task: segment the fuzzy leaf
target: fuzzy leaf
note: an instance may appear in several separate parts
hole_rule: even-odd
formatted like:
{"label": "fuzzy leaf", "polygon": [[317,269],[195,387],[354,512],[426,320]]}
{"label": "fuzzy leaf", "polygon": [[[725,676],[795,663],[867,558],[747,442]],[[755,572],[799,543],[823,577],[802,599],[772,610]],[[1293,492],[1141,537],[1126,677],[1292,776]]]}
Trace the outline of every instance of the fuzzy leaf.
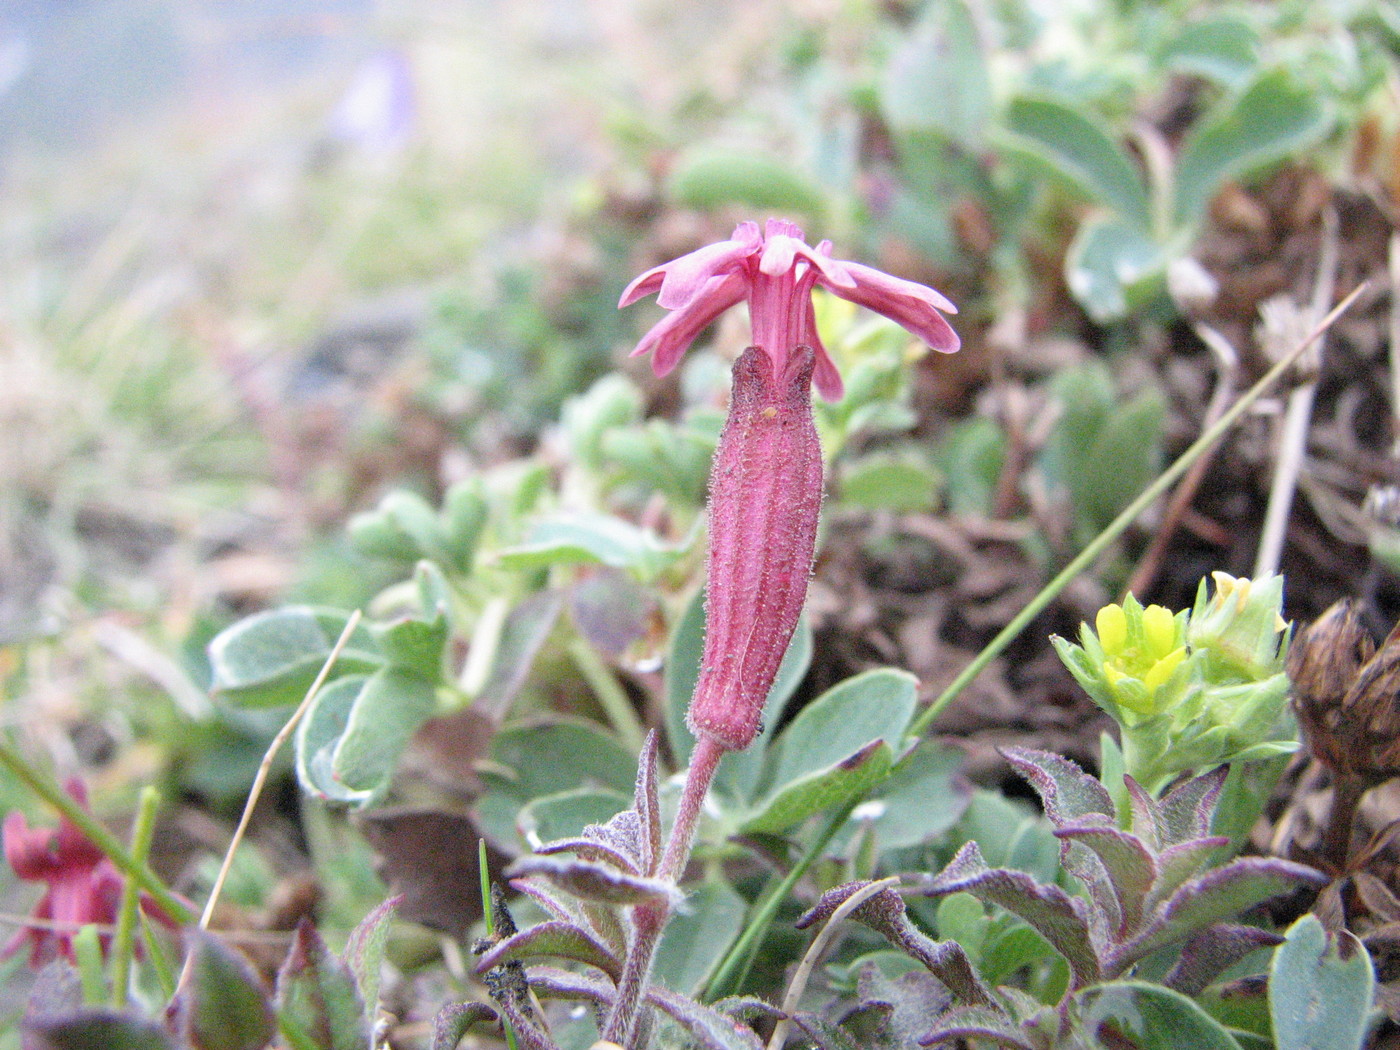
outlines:
{"label": "fuzzy leaf", "polygon": [[596,513],[540,519],[532,525],[522,543],[498,552],[499,563],[509,569],[526,570],[561,564],[602,564],[613,568],[630,570],[644,580],[652,578],[672,564],[686,552],[689,543],[668,544],[655,534],[620,518]]}
{"label": "fuzzy leaf", "polygon": [[444,649],[449,629],[445,616],[440,609],[431,620],[408,616],[383,624],[372,624],[368,630],[390,663],[408,672],[435,681],[441,676]]}
{"label": "fuzzy leaf", "polygon": [[479,1002],[450,1003],[439,1011],[434,1020],[434,1030],[432,1050],[456,1050],[457,1045],[472,1025],[481,1022],[499,1023],[498,1014],[491,1007]]}
{"label": "fuzzy leaf", "polygon": [[1230,919],[1265,900],[1291,892],[1303,885],[1322,886],[1327,880],[1321,873],[1299,864],[1278,859],[1244,858],[1210,871],[1185,883],[1146,920],[1141,934],[1125,944],[1118,946],[1105,961],[1105,973],[1121,974],[1128,966],[1168,945],[1186,939],[1216,923]]}
{"label": "fuzzy leaf", "polygon": [[347,941],[343,957],[353,976],[364,1003],[366,1022],[372,1026],[378,1013],[380,974],[392,921],[404,896],[395,894],[370,911],[351,932]]}
{"label": "fuzzy leaf", "polygon": [[297,1045],[310,1045],[322,1050],[364,1050],[370,1039],[370,1028],[366,1023],[365,1006],[350,969],[333,955],[308,919],[303,919],[297,929],[287,957],[278,973],[276,1003],[278,1021],[284,1032],[291,1029],[300,1035]]}
{"label": "fuzzy leaf", "polygon": [[178,1035],[195,1050],[261,1050],[275,1032],[273,1012],[265,990],[253,969],[243,957],[206,932],[192,928],[187,934],[191,958],[189,980],[173,1004]]}
{"label": "fuzzy leaf", "polygon": [[167,1050],[175,1050],[175,1044],[159,1023],[116,1011],[90,1009],[60,1016],[54,1015],[28,1019],[21,1025],[24,1050]]}
{"label": "fuzzy leaf", "polygon": [[578,926],[565,921],[545,921],[504,939],[482,954],[476,965],[476,972],[480,974],[510,961],[522,961],[541,956],[569,959],[600,969],[615,980],[620,978],[621,968],[617,959],[607,948]]}
{"label": "fuzzy leaf", "polygon": [[1206,929],[1185,944],[1176,963],[1163,981],[1165,985],[1188,996],[1196,996],[1230,967],[1258,949],[1277,945],[1283,940],[1279,935],[1256,927],[1228,924],[1220,924]]}
{"label": "fuzzy leaf", "polygon": [[762,1050],[763,1045],[752,1030],[711,1007],[705,1006],[687,997],[658,986],[651,986],[646,999],[681,1025],[700,1047],[706,1050]]}
{"label": "fuzzy leaf", "polygon": [[943,1015],[934,1029],[918,1040],[921,1045],[931,1047],[945,1047],[957,1040],[984,1040],[1012,1050],[1036,1050],[1020,1024],[999,1009],[976,1006],[964,1006],[952,1010]]}
{"label": "fuzzy leaf", "polygon": [[538,876],[576,897],[608,904],[624,905],[666,903],[675,903],[679,896],[674,886],[662,880],[630,875],[605,865],[580,859],[566,859],[534,855],[519,858],[507,873],[512,877]]}
{"label": "fuzzy leaf", "polygon": [[1211,835],[1214,812],[1229,771],[1227,767],[1219,767],[1210,772],[1182,783],[1160,801],[1158,810],[1161,824],[1162,846],[1166,847]]}
{"label": "fuzzy leaf", "polygon": [[633,808],[639,816],[639,857],[642,872],[649,874],[654,872],[664,850],[659,797],[659,771],[658,766],[659,736],[655,729],[648,732],[638,760],[637,778],[633,798]]}
{"label": "fuzzy leaf", "polygon": [[1119,916],[1119,936],[1136,927],[1142,916],[1143,902],[1156,877],[1156,865],[1150,852],[1138,837],[1114,828],[1102,827],[1060,827],[1055,832],[1061,839],[1081,844],[1096,855],[1103,867],[1115,897]]}
{"label": "fuzzy leaf", "polygon": [[493,740],[489,755],[492,765],[508,770],[508,775],[490,774],[490,784],[523,801],[591,785],[612,789],[626,796],[634,789],[636,759],[612,735],[585,721],[560,719],[516,724],[502,730]]}
{"label": "fuzzy leaf", "polygon": [[1371,961],[1364,946],[1346,930],[1330,937],[1314,915],[1305,915],[1288,930],[1285,941],[1274,954],[1270,976],[1270,1009],[1278,1050],[1359,1050],[1367,1036],[1375,981]]}
{"label": "fuzzy leaf", "polygon": [[1099,781],[1086,773],[1074,762],[1057,754],[1028,748],[1009,747],[1000,749],[1001,753],[1038,793],[1042,801],[1046,817],[1058,826],[1072,823],[1085,824],[1083,818],[1095,815],[1106,817],[1111,821],[1116,818],[1116,809],[1109,793]]}
{"label": "fuzzy leaf", "polygon": [[1083,991],[1076,996],[1077,1022],[1090,1044],[1146,1050],[1176,1050],[1185,1046],[1195,1050],[1240,1050],[1239,1045],[1226,1029],[1185,996],[1159,985],[1127,981],[1106,983]]}
{"label": "fuzzy leaf", "polygon": [[950,1004],[950,998],[944,984],[927,972],[914,971],[892,978],[885,975],[876,963],[870,961],[861,968],[857,982],[857,993],[861,1007],[868,1009],[877,1005],[888,1006],[888,1014],[880,1033],[888,1047],[909,1047],[931,1029]]}
{"label": "fuzzy leaf", "polygon": [[1192,840],[1169,847],[1158,854],[1156,859],[1158,871],[1157,877],[1143,904],[1143,911],[1149,912],[1171,896],[1186,880],[1195,876],[1204,869],[1222,845],[1228,844],[1228,840],[1220,835]]}
{"label": "fuzzy leaf", "polygon": [[995,904],[1023,919],[1041,934],[1067,961],[1078,985],[1089,984],[1099,979],[1100,965],[1092,940],[1084,903],[1056,886],[1041,884],[1025,873],[1006,869],[988,869],[975,842],[968,842],[939,875],[922,888],[925,895],[938,897],[964,890],[986,903]]}

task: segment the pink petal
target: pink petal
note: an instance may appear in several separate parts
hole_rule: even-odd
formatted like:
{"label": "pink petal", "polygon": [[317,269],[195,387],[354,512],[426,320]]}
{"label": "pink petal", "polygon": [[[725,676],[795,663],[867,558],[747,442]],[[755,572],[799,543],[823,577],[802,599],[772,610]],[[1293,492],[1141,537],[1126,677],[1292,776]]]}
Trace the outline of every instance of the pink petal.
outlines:
{"label": "pink petal", "polygon": [[666,274],[658,295],[658,303],[668,309],[680,309],[703,292],[708,281],[733,271],[753,252],[753,246],[741,241],[730,240],[708,245],[678,259],[667,265]]}
{"label": "pink petal", "polygon": [[945,353],[955,352],[960,346],[960,339],[939,311],[955,313],[957,309],[945,297],[931,288],[909,281],[897,278],[858,263],[846,262],[845,266],[857,283],[853,289],[821,281],[833,293],[892,319],[921,339],[934,350]]}
{"label": "pink petal", "polygon": [[691,343],[723,312],[743,300],[748,288],[748,279],[736,273],[712,278],[684,306],[671,312],[644,335],[631,356],[637,356],[654,350],[653,367],[655,374],[662,377],[672,370]]}
{"label": "pink petal", "polygon": [[816,357],[813,378],[813,383],[823,399],[829,402],[839,401],[844,393],[844,384],[840,373],[821,340],[817,330],[814,308],[809,297],[806,307],[806,337],[815,352]]}
{"label": "pink petal", "polygon": [[624,289],[619,302],[619,310],[658,290],[663,282],[666,266],[662,265],[651,269],[638,276]]}

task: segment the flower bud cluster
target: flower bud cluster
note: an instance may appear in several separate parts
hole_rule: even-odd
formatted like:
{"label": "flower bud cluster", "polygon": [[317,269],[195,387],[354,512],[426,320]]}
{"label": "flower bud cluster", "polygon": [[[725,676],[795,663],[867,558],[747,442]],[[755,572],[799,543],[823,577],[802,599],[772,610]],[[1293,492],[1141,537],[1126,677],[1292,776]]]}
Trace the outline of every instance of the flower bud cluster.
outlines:
{"label": "flower bud cluster", "polygon": [[1093,700],[1120,724],[1127,772],[1155,791],[1184,771],[1200,772],[1223,763],[1271,756],[1297,749],[1287,709],[1289,681],[1285,671],[1290,628],[1281,616],[1283,578],[1274,575],[1253,581],[1216,572],[1213,594],[1203,579],[1193,609],[1176,613],[1157,605],[1142,606],[1133,596],[1098,611],[1093,629],[1083,625],[1079,646],[1060,638],[1052,639],[1062,660]]}

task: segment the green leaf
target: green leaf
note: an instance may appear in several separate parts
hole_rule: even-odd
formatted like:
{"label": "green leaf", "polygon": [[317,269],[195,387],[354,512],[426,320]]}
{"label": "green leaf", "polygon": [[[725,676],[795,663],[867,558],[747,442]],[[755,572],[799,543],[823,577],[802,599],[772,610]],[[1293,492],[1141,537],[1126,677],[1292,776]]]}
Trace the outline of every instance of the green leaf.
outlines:
{"label": "green leaf", "polygon": [[1277,1050],[1359,1050],[1368,1035],[1375,980],[1371,961],[1361,941],[1345,930],[1330,937],[1316,917],[1308,913],[1294,923],[1274,955],[1269,980],[1270,1007]]}
{"label": "green leaf", "polygon": [[668,988],[685,995],[695,994],[702,987],[729,946],[741,932],[747,908],[746,903],[728,884],[720,881],[709,881],[687,890],[684,909],[675,915],[666,926],[655,959],[653,977]]}
{"label": "green leaf", "polygon": [[562,564],[602,564],[635,572],[643,579],[653,578],[684,554],[691,544],[689,540],[674,545],[666,543],[653,533],[613,516],[581,513],[563,517],[540,519],[531,526],[523,543],[501,551],[498,556],[501,564],[512,569],[529,569]]}
{"label": "green leaf", "polygon": [[366,1022],[366,1009],[350,969],[332,954],[309,921],[303,921],[295,933],[290,951],[278,973],[276,1003],[278,1022],[285,1034],[289,1028],[298,1035],[297,1045],[310,1045],[322,1050],[365,1050],[370,1038],[370,1029]]}
{"label": "green leaf", "polygon": [[544,957],[564,958],[592,966],[606,973],[616,981],[620,976],[621,966],[619,960],[598,940],[575,923],[556,920],[544,921],[504,939],[483,953],[476,966],[477,972],[482,973],[506,963]]}
{"label": "green leaf", "polygon": [[307,790],[326,799],[364,806],[376,799],[387,787],[401,755],[412,736],[437,707],[434,683],[390,666],[371,675],[340,679],[323,690],[298,728],[296,743],[298,777]]}
{"label": "green leaf", "polygon": [[22,1046],[27,1050],[168,1050],[174,1050],[175,1045],[162,1026],[153,1021],[107,1010],[84,1010],[77,1013],[29,1019],[22,1023]]}
{"label": "green leaf", "polygon": [[1109,1045],[1140,1050],[1176,1050],[1185,1046],[1195,1050],[1240,1050],[1239,1045],[1226,1029],[1185,996],[1159,985],[1133,981],[1104,983],[1082,991],[1075,998],[1078,1025],[1092,1045]]}
{"label": "green leaf", "polygon": [[474,565],[477,550],[489,516],[489,505],[476,479],[470,479],[454,484],[445,495],[441,515],[444,538],[452,569],[463,574],[470,573]]}
{"label": "green leaf", "polygon": [[1257,65],[1259,41],[1258,34],[1248,22],[1236,15],[1221,13],[1207,16],[1189,23],[1162,50],[1160,61],[1174,70],[1206,77],[1229,87],[1237,86],[1247,79]]}
{"label": "green leaf", "polygon": [[522,838],[533,847],[546,843],[579,835],[587,825],[604,823],[630,805],[629,797],[620,792],[584,788],[538,797],[527,802],[516,815],[516,828]]}
{"label": "green leaf", "polygon": [[894,763],[894,753],[887,743],[876,740],[834,765],[800,775],[783,783],[757,806],[754,813],[745,820],[741,830],[746,834],[783,832],[821,810],[867,793],[887,777]]}
{"label": "green leaf", "polygon": [[953,513],[986,517],[990,515],[998,482],[1002,474],[1006,453],[1007,437],[993,420],[980,416],[957,423],[947,430],[935,454],[936,461],[946,481],[948,506]]}
{"label": "green leaf", "polygon": [[942,486],[942,478],[938,471],[928,465],[909,458],[883,453],[876,453],[845,463],[840,473],[839,494],[841,500],[868,509],[882,509],[905,512],[931,509]]}
{"label": "green leaf", "polygon": [[871,742],[882,741],[902,752],[903,735],[915,709],[917,679],[906,672],[890,669],[877,669],[850,678],[830,689],[804,708],[778,738],[765,780],[770,793],[810,773],[824,771],[866,748]]}
{"label": "green leaf", "polygon": [[1012,144],[1044,162],[1091,198],[1116,212],[1121,224],[1144,235],[1152,227],[1148,192],[1135,165],[1107,131],[1067,104],[1048,97],[1021,96],[1012,100],[1007,109],[1004,125],[1013,137]]}
{"label": "green leaf", "polygon": [[1266,69],[1237,97],[1225,99],[1192,131],[1183,144],[1176,168],[1173,222],[1179,228],[1190,228],[1200,219],[1211,199],[1227,179],[1238,177],[1279,160],[1322,138],[1332,124],[1327,109],[1315,90],[1297,80],[1287,68]]}
{"label": "green leaf", "polygon": [[247,961],[212,935],[199,929],[187,932],[190,953],[189,978],[175,1005],[176,1025],[179,1035],[194,1050],[261,1050],[274,1035],[275,1027],[272,1009],[259,979]]}
{"label": "green leaf", "polygon": [[964,2],[953,0],[949,3],[928,6],[927,13],[890,58],[880,90],[880,102],[887,124],[898,134],[935,132],[971,150],[979,149],[992,122],[993,91],[986,56],[975,22]]}
{"label": "green leaf", "polygon": [[403,899],[401,894],[387,899],[369,912],[351,932],[344,951],[344,960],[354,977],[364,1003],[366,1024],[373,1025],[378,1012],[380,974],[392,921],[399,905]]}
{"label": "green leaf", "polygon": [[443,654],[448,634],[448,626],[445,615],[441,613],[430,620],[406,616],[389,623],[370,625],[370,631],[391,665],[434,682],[442,675]]}
{"label": "green leaf", "polygon": [[1070,246],[1065,263],[1067,285],[1077,301],[1097,323],[1106,323],[1121,319],[1133,308],[1142,304],[1165,272],[1166,261],[1162,248],[1141,228],[1112,219],[1094,218],[1082,223]]}
{"label": "green leaf", "polygon": [[[272,706],[299,702],[326,661],[349,617],[344,613],[302,606],[293,606],[255,614],[222,631],[210,642],[208,650],[212,674],[211,688],[235,704],[247,706]],[[366,630],[358,627],[341,653],[334,670],[338,673],[373,670],[383,662]]]}
{"label": "green leaf", "polygon": [[513,725],[504,729],[493,739],[489,755],[494,769],[486,774],[490,784],[523,801],[591,785],[610,789],[629,797],[634,786],[637,759],[613,737],[590,723],[578,719]]}
{"label": "green leaf", "polygon": [[932,740],[922,742],[896,765],[888,778],[873,795],[871,802],[876,815],[872,818],[879,850],[886,851],[921,845],[941,836],[957,822],[967,808],[970,792],[965,781],[959,775],[965,755],[957,749]]}
{"label": "green leaf", "polygon": [[794,212],[820,219],[825,210],[825,200],[819,188],[796,173],[792,162],[762,155],[755,151],[739,151],[706,146],[689,151],[677,161],[667,187],[669,196],[682,205],[699,210],[710,210],[733,204],[742,204],[756,210]]}

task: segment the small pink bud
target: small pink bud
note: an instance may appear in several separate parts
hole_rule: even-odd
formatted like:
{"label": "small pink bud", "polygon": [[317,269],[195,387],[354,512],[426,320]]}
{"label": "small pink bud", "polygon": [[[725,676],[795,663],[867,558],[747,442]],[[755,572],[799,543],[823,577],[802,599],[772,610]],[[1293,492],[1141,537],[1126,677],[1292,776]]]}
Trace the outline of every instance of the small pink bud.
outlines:
{"label": "small pink bud", "polygon": [[777,376],[773,358],[758,346],[748,348],[735,363],[729,415],[717,448],[710,481],[708,573],[705,641],[700,675],[687,718],[691,730],[735,751],[747,747],[758,733],[765,701],[802,611],[812,566],[823,485],[822,455],[812,413],[810,390],[816,357],[813,349],[803,344],[787,355]]}

